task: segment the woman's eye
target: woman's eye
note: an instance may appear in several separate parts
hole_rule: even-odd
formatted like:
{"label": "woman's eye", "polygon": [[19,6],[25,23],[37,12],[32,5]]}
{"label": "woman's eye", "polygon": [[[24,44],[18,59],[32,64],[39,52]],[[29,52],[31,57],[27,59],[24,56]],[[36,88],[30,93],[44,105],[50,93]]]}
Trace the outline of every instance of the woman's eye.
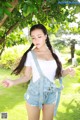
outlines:
{"label": "woman's eye", "polygon": [[34,39],[36,38],[31,38]]}
{"label": "woman's eye", "polygon": [[37,37],[40,38],[41,38],[41,36]]}

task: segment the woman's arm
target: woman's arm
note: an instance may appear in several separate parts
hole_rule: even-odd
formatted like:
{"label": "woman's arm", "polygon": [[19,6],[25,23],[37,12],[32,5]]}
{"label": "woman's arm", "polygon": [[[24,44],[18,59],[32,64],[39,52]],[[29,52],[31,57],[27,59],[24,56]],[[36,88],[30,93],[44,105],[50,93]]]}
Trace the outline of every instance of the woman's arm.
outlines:
{"label": "woman's arm", "polygon": [[62,71],[62,75],[63,77],[67,75],[69,75],[74,76],[75,74],[75,70],[74,69],[69,67],[70,68],[67,68],[63,70]]}
{"label": "woman's arm", "polygon": [[24,83],[29,81],[31,77],[32,72],[32,68],[27,66],[28,67],[25,67],[24,75],[21,77],[15,80],[13,80],[7,79],[2,81],[2,85],[5,87],[9,87],[14,86],[18,84]]}

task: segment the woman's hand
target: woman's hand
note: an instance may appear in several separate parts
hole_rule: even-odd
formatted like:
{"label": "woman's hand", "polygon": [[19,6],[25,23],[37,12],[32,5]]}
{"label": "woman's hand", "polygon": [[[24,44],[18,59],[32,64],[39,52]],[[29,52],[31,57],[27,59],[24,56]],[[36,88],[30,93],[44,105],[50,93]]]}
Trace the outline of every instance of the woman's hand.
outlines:
{"label": "woman's hand", "polygon": [[12,87],[14,85],[14,81],[9,79],[4,80],[2,82],[2,86],[5,87]]}
{"label": "woman's hand", "polygon": [[74,76],[75,74],[75,70],[73,68],[69,67],[70,68],[67,68],[62,71],[62,75],[63,77],[67,75]]}
{"label": "woman's hand", "polygon": [[67,68],[67,71],[70,76],[74,76],[75,74],[75,70],[72,68]]}

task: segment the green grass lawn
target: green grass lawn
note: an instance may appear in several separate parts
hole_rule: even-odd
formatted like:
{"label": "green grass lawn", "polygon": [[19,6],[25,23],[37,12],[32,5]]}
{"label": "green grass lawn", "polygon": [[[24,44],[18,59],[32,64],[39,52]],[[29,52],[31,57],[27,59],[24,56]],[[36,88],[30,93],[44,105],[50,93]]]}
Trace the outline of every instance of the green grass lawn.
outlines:
{"label": "green grass lawn", "polygon": [[[60,103],[59,105],[57,114],[56,119],[59,120],[80,120],[80,84],[79,82],[80,78],[79,76],[80,66],[77,70],[76,68],[77,73],[76,73],[75,77],[66,76],[63,80],[64,88],[62,92]],[[3,112],[7,112],[8,114],[8,120],[27,120],[27,114],[25,105],[24,94],[26,92],[27,86],[25,87],[22,86],[24,85],[19,85],[15,86],[11,88],[2,88],[4,87],[0,86],[0,113]],[[10,70],[0,69],[0,80],[1,82],[4,78],[8,77],[14,80],[16,78],[13,74],[11,77],[10,72]],[[1,117],[0,119],[1,120]]]}

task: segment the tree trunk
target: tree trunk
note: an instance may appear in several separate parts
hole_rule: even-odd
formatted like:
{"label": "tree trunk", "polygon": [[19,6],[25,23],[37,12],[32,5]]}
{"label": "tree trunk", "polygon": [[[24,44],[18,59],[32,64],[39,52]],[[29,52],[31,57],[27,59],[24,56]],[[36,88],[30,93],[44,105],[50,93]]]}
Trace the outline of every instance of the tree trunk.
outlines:
{"label": "tree trunk", "polygon": [[2,45],[2,48],[0,52],[0,57],[1,55],[4,50],[6,42],[5,41]]}
{"label": "tree trunk", "polygon": [[73,41],[72,39],[70,48],[71,52],[70,50],[71,56],[71,57],[68,61],[68,62],[72,62],[72,58],[74,58],[75,48],[76,41],[74,39]]}
{"label": "tree trunk", "polygon": [[74,58],[75,48],[75,43],[72,43],[71,46],[71,59]]}
{"label": "tree trunk", "polygon": [[[10,13],[11,12],[12,12],[18,3],[18,0],[14,0],[11,4],[12,6],[13,7],[8,9]],[[0,27],[4,24],[6,20],[9,16],[5,14],[4,17],[0,22]]]}

